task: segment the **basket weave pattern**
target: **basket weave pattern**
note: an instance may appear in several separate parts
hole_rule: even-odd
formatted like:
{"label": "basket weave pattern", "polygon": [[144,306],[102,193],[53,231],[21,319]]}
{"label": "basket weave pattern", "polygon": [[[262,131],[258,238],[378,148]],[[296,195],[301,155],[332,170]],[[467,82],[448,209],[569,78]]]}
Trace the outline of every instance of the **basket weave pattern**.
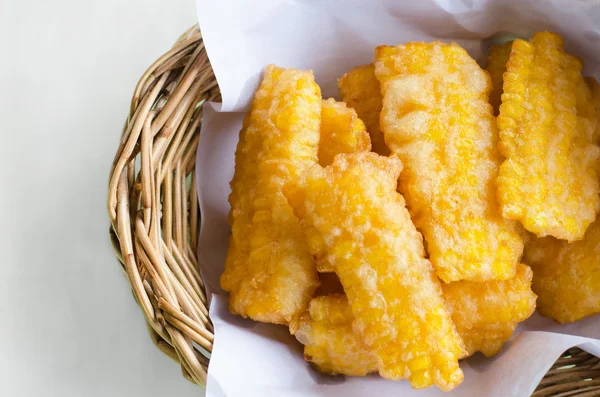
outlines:
{"label": "basket weave pattern", "polygon": [[[111,170],[109,182],[108,210],[111,223],[110,237],[123,270],[132,288],[133,294],[145,317],[152,340],[159,349],[181,365],[183,375],[192,382],[205,387],[210,353],[213,345],[213,328],[209,318],[203,281],[199,273],[195,247],[199,228],[199,211],[196,193],[195,160],[202,117],[202,102],[220,100],[220,93],[206,53],[198,26],[194,26],[182,35],[171,49],[152,64],[143,75],[135,89],[120,143]],[[562,356],[546,375],[534,393],[534,397],[600,396],[600,359],[578,349],[571,349]]]}

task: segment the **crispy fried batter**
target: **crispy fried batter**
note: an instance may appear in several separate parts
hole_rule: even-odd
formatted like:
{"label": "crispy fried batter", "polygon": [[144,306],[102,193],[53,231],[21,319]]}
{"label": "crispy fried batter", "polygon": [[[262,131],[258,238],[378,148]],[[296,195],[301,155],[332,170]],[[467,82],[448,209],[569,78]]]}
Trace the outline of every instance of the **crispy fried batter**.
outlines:
{"label": "crispy fried batter", "polygon": [[[340,153],[352,153],[358,151],[371,151],[371,142],[365,126],[361,119],[359,119],[355,110],[346,106],[344,102],[336,102],[334,99],[322,100],[322,106],[319,151],[319,162],[323,167],[331,164],[335,156]],[[317,261],[316,265],[319,272],[334,272],[334,270],[328,261]]]}
{"label": "crispy fried batter", "polygon": [[560,323],[574,322],[583,318],[600,312],[600,218],[589,226],[583,240],[570,243],[550,237],[532,239],[526,244],[524,262],[532,267],[534,274],[532,288],[538,296],[538,309],[541,314],[551,318]]}
{"label": "crispy fried batter", "polygon": [[371,64],[354,68],[339,79],[338,84],[340,95],[343,101],[356,110],[357,114],[365,123],[370,136],[374,152],[383,155],[389,155],[390,151],[385,143],[383,134],[380,129],[379,125],[379,121],[382,105],[382,99],[379,82],[376,78],[374,72],[374,66]]}
{"label": "crispy fried batter", "polygon": [[512,335],[518,324],[509,322],[482,326],[469,329],[463,329],[459,331],[465,345],[468,354],[465,358],[474,354],[479,351],[487,357],[491,357],[500,352],[504,344]]}
{"label": "crispy fried batter", "polygon": [[[443,296],[457,330],[465,345],[467,353],[462,358],[469,356],[478,351],[489,357],[498,353],[506,341],[510,338],[518,323],[523,321],[533,314],[535,308],[536,296],[531,289],[533,273],[528,266],[519,263],[515,278],[507,280],[482,282],[460,281],[442,285]],[[347,299],[342,291],[326,296],[321,296],[312,300],[310,306],[310,312],[301,316],[296,336],[299,341],[305,345],[305,359],[314,363],[321,372],[333,374],[362,375],[378,370],[377,362],[371,350],[363,345],[351,326],[353,318]],[[337,279],[327,279],[331,285],[336,285]],[[333,273],[324,273],[319,276],[331,277]]]}
{"label": "crispy fried batter", "polygon": [[516,264],[522,252],[523,244],[517,230],[517,224],[502,218],[495,196],[495,182],[501,158],[496,147],[498,136],[488,96],[491,86],[489,75],[457,44],[430,43],[410,43],[394,47],[381,46],[375,50],[375,74],[382,84],[383,102],[381,125],[388,147],[399,156],[405,166],[400,181],[400,189],[406,199],[413,221],[423,233],[431,260],[439,277],[446,282],[461,280],[483,281],[494,279],[507,279],[514,276]]}
{"label": "crispy fried batter", "polygon": [[395,157],[387,158],[367,151],[351,154],[339,154],[330,167],[315,166],[285,186],[284,192],[303,226],[313,253],[318,257],[326,257],[334,266],[348,297],[354,317],[353,329],[376,355],[380,374],[387,379],[408,378],[414,388],[422,388],[434,384],[444,390],[450,390],[462,381],[463,375],[458,365],[458,358],[465,353],[462,342],[451,320],[441,295],[441,288],[429,261],[425,259],[422,238],[411,221],[402,196],[396,192],[396,182],[401,169],[401,162]]}
{"label": "crispy fried batter", "polygon": [[588,132],[589,128],[585,113],[591,108],[588,95],[577,95],[581,87],[581,62],[576,58],[563,52],[563,39],[557,34],[544,32],[533,35],[532,41],[514,40],[504,79],[502,102],[498,119],[498,126],[500,130],[500,151],[507,159],[501,164],[498,182],[498,197],[504,217],[518,220],[530,231],[541,237],[549,235],[570,241],[581,239],[600,208],[600,198],[598,192],[598,179],[594,169],[600,150],[593,142]]}
{"label": "crispy fried batter", "polygon": [[[442,284],[443,296],[450,311],[452,319],[465,345],[467,353],[463,358],[471,355],[478,351],[489,357],[498,353],[506,341],[510,338],[518,323],[528,318],[535,310],[536,296],[531,289],[533,273],[528,266],[519,263],[515,278],[509,280],[491,281],[481,283],[465,281]],[[334,296],[322,296],[319,304],[331,300],[336,302],[336,311],[327,312],[321,308],[321,319],[337,319],[342,315],[347,321],[330,320],[319,324],[322,328],[314,328],[315,315],[303,315],[300,322],[303,336],[298,337],[305,345],[306,360],[313,361],[322,372],[352,375],[369,373],[377,370],[377,364],[370,359],[370,350],[362,345],[350,326],[352,315],[342,304],[348,305],[342,291]],[[339,345],[347,345],[347,351],[337,350]],[[314,299],[311,303],[311,314],[314,306],[317,307]],[[317,330],[322,331],[318,336],[312,336]],[[331,276],[333,273],[324,273],[320,276]],[[336,280],[332,279],[328,281],[334,286]],[[359,354],[364,361],[358,361]],[[319,345],[314,341],[319,337]]]}
{"label": "crispy fried batter", "polygon": [[315,83],[312,73],[270,66],[266,70],[264,80],[255,95],[251,110],[244,123],[236,153],[235,175],[231,183],[232,192],[229,199],[231,207],[230,218],[232,229],[224,272],[221,278],[221,287],[230,292],[229,305],[231,312],[259,321],[285,324],[305,311],[319,284],[315,266],[299,224],[281,191],[283,184],[317,162],[321,105],[320,89]]}
{"label": "crispy fried batter", "polygon": [[442,285],[442,290],[457,329],[464,341],[469,355],[479,351],[488,356],[494,355],[501,349],[502,345],[511,335],[517,323],[524,321],[534,312],[536,305],[536,297],[531,288],[533,273],[527,265],[519,264],[514,278],[506,280],[496,280],[479,283],[467,281],[460,281]]}
{"label": "crispy fried batter", "polygon": [[342,374],[352,376],[361,376],[377,371],[377,359],[370,349],[366,348],[355,335],[352,329],[353,316],[349,305],[346,296],[341,294],[322,296],[315,298],[311,301],[309,310],[300,317],[296,337],[304,346],[304,356],[306,360],[312,362],[320,372],[328,374]]}
{"label": "crispy fried batter", "polygon": [[508,61],[512,45],[512,41],[499,45],[494,45],[489,47],[488,63],[486,69],[490,75],[492,84],[492,91],[490,92],[489,101],[493,107],[495,116],[499,113],[499,109],[501,102],[501,97],[503,90],[503,75],[506,70],[506,65]]}
{"label": "crispy fried batter", "polygon": [[322,102],[322,106],[319,150],[318,154],[319,162],[322,166],[326,166],[332,163],[335,156],[340,153],[352,153],[358,151],[371,151],[371,146],[370,139],[363,121],[359,119],[355,110],[346,106],[344,102],[338,102],[331,98]]}

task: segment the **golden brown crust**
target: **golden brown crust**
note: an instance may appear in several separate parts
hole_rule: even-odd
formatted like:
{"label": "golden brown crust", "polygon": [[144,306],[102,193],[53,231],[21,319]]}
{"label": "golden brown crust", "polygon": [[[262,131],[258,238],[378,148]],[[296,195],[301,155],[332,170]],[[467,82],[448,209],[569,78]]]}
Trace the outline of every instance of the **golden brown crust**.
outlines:
{"label": "golden brown crust", "polygon": [[311,73],[279,68],[269,65],[262,83],[255,95],[251,110],[244,123],[236,153],[235,175],[231,183],[232,192],[230,196],[232,232],[221,285],[223,289],[230,292],[229,307],[232,312],[259,321],[285,324],[305,311],[319,284],[315,266],[299,224],[281,191],[283,184],[317,162],[321,108],[320,90]]}
{"label": "golden brown crust", "polygon": [[574,322],[583,318],[600,312],[600,220],[596,220],[588,229],[583,240],[570,243],[550,237],[530,239],[526,245],[524,261],[532,267],[534,273],[533,280],[533,289],[538,296],[538,309],[541,314],[551,318],[560,323]]}
{"label": "golden brown crust", "polygon": [[502,218],[495,194],[495,183],[501,159],[497,148],[498,132],[488,97],[491,87],[490,78],[458,44],[430,43],[410,43],[394,47],[377,47],[375,54],[375,72],[382,85],[383,99],[381,126],[390,149],[399,156],[405,167],[400,179],[400,190],[406,199],[414,223],[424,235],[430,257],[438,276],[445,282],[462,280],[481,281],[496,279],[508,279],[514,276],[516,264],[522,253],[523,243],[517,231],[517,223]]}
{"label": "golden brown crust", "polygon": [[599,184],[595,168],[600,154],[600,149],[593,142],[597,119],[589,90],[583,82],[581,74],[582,65],[579,60],[563,51],[563,40],[558,34],[542,32],[534,35],[531,41],[514,40],[504,79],[502,101],[497,121],[500,132],[500,151],[506,158],[500,168],[498,180],[498,197],[504,217],[520,221],[526,229],[540,237],[552,236],[570,241],[582,239],[588,225],[593,222],[600,207]]}
{"label": "golden brown crust", "polygon": [[359,117],[364,121],[371,139],[373,151],[379,154],[386,156],[390,154],[390,149],[385,145],[384,137],[379,125],[380,116],[382,105],[382,97],[379,82],[375,76],[374,71],[374,66],[370,64],[354,68],[339,79],[338,83],[341,99],[351,107],[355,109]]}
{"label": "golden brown crust", "polygon": [[458,365],[458,357],[464,354],[463,344],[450,318],[441,295],[441,288],[430,263],[426,259],[421,236],[413,224],[402,197],[396,190],[397,181],[402,165],[396,157],[385,157],[369,152],[337,155],[331,167],[315,166],[285,186],[284,193],[302,223],[313,253],[326,258],[332,263],[348,297],[354,318],[353,329],[376,356],[380,375],[389,379],[407,378],[416,389],[434,384],[444,390],[451,390],[462,381],[463,375]]}

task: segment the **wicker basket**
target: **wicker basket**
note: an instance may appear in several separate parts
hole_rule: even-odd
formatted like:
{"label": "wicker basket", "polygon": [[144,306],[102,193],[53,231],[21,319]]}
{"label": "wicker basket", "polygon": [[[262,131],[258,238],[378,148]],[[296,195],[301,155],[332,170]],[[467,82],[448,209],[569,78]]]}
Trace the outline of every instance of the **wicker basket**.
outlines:
{"label": "wicker basket", "polygon": [[[220,100],[220,93],[206,53],[198,26],[194,26],[182,35],[171,49],[152,64],[141,78],[134,92],[121,140],[110,173],[108,208],[111,223],[110,237],[125,274],[131,284],[134,296],[146,319],[151,339],[159,349],[181,365],[183,375],[192,382],[205,387],[210,354],[213,343],[213,327],[209,319],[203,282],[199,273],[195,250],[200,218],[195,187],[195,158],[202,116],[201,102]],[[578,349],[570,349],[560,358],[540,383],[533,396],[600,396],[600,359]]]}

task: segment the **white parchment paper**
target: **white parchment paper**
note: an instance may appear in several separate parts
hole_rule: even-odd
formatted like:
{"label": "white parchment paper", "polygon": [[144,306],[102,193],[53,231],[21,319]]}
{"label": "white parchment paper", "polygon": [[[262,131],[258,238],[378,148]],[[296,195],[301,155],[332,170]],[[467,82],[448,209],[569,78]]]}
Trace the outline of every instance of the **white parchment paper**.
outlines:
{"label": "white parchment paper", "polygon": [[269,0],[255,1],[233,0],[197,0],[198,17],[207,51],[222,93],[223,104],[206,103],[197,157],[197,184],[202,216],[199,250],[201,271],[212,297],[210,312],[215,328],[215,342],[208,373],[207,397],[266,396],[379,396],[466,396],[519,397],[529,395],[548,369],[563,351],[576,345],[593,354],[600,355],[600,316],[563,326],[535,315],[524,323],[499,355],[490,359],[477,355],[461,363],[466,381],[451,393],[443,393],[433,388],[414,392],[406,381],[392,382],[373,376],[361,378],[320,376],[303,360],[301,347],[284,327],[257,323],[230,315],[218,284],[226,253],[229,230],[227,223],[229,184],[234,172],[234,154],[243,117],[267,64],[313,70],[325,98],[337,95],[336,79],[355,66],[371,62],[374,47],[381,44],[395,45],[409,41],[441,40],[459,42],[478,61],[485,62],[485,51],[491,41],[501,41],[508,36],[528,37],[536,31],[549,30],[563,34],[568,52],[581,57],[585,63],[584,73],[598,77],[600,73],[600,2],[591,0],[416,0],[404,1],[382,0]]}

